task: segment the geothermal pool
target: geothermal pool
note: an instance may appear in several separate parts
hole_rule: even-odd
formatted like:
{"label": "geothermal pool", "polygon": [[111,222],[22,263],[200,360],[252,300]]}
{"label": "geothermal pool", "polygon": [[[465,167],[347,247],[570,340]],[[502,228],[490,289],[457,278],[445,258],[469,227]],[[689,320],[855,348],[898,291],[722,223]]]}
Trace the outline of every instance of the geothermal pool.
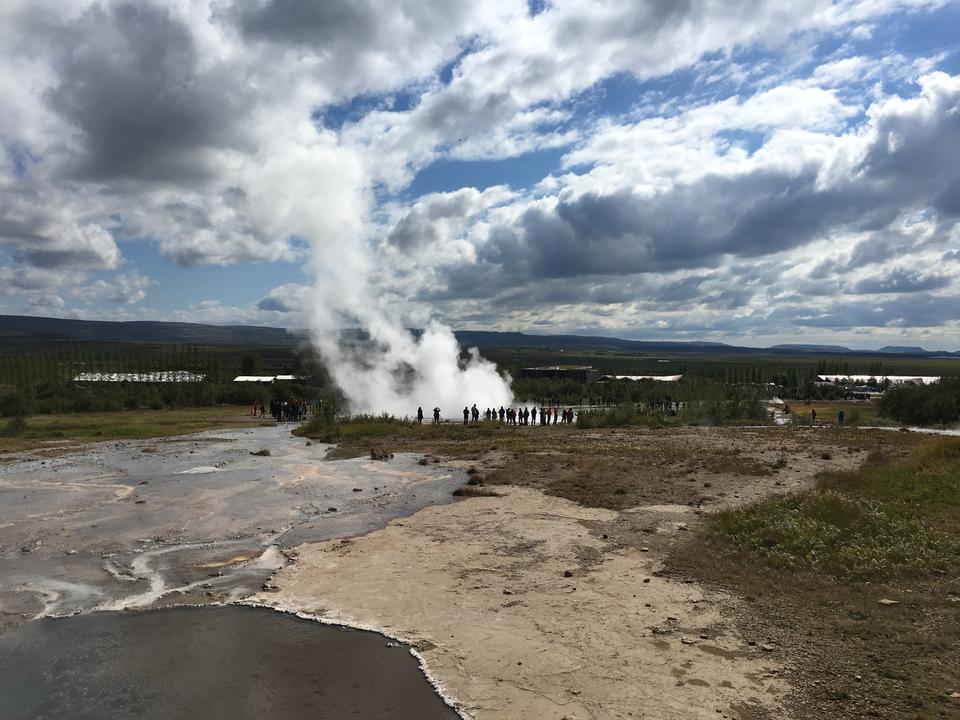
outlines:
{"label": "geothermal pool", "polygon": [[459,717],[435,693],[408,650],[375,633],[336,628],[265,609],[228,606],[160,609],[134,613],[94,613],[67,619],[41,619],[0,634],[0,716],[6,720],[32,720],[70,718],[77,720],[181,719],[194,717],[209,720],[356,718],[446,720]]}
{"label": "geothermal pool", "polygon": [[[367,696],[376,703],[396,688],[383,675],[398,662],[412,662],[414,685],[439,702],[407,651],[387,648],[381,636],[333,629],[264,610],[237,607],[157,609],[236,602],[260,590],[273,572],[292,561],[289,549],[301,543],[362,534],[424,507],[453,501],[452,492],[465,478],[435,465],[419,466],[418,456],[401,454],[386,463],[364,459],[323,462],[328,447],[291,436],[289,425],[209,432],[160,440],[97,443],[55,458],[29,452],[0,461],[0,717],[131,717],[126,700],[161,703],[165,712],[144,712],[141,717],[246,717],[238,709],[244,702],[261,709],[314,684],[325,693],[302,701],[299,711],[259,713],[259,717],[395,717],[388,714],[336,710],[339,697]],[[62,685],[62,700],[88,709],[89,715],[32,705]],[[341,673],[329,668],[331,657],[352,658]],[[191,698],[195,710],[178,714],[178,698]],[[33,669],[14,684],[8,678],[20,666]],[[270,682],[251,681],[260,664]],[[291,666],[280,658],[286,651],[299,659]],[[193,626],[198,641],[179,630]],[[361,661],[373,663],[370,670],[360,670]]]}

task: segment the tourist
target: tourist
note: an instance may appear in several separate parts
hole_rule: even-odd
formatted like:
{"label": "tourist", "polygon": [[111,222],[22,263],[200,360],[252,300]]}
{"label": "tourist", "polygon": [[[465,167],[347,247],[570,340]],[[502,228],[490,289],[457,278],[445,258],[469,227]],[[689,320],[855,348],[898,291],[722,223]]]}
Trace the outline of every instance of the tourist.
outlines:
{"label": "tourist", "polygon": [[537,422],[537,416],[538,412],[536,407],[534,406],[532,410],[532,415],[533,425],[536,426]]}
{"label": "tourist", "polygon": [[837,424],[841,426],[844,425],[845,419],[845,415],[844,410],[840,409],[837,414]]}
{"label": "tourist", "polygon": [[439,407],[435,407],[433,410],[433,420],[435,424],[440,422],[440,412],[441,412]]}
{"label": "tourist", "polygon": [[470,412],[469,408],[465,406],[463,411],[464,425],[468,425],[469,424]]}
{"label": "tourist", "polygon": [[816,426],[817,417],[817,413],[815,408],[811,408],[811,414],[812,424]]}
{"label": "tourist", "polygon": [[499,410],[499,420],[502,424],[504,422],[505,414],[505,410],[503,406],[501,406]]}
{"label": "tourist", "polygon": [[417,420],[418,424],[422,424],[424,416],[423,412],[422,407],[418,407],[417,412]]}

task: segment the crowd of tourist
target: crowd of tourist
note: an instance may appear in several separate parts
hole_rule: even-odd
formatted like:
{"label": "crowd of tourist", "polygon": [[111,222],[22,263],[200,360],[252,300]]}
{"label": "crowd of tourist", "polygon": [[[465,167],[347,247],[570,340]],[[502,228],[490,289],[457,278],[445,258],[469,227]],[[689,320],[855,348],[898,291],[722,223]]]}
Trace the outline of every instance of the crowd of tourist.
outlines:
{"label": "crowd of tourist", "polygon": [[[481,419],[488,422],[495,421],[503,424],[515,426],[524,425],[536,425],[545,426],[561,424],[572,424],[576,418],[573,408],[543,407],[535,407],[486,408],[482,413],[475,403],[472,407],[464,407],[462,414],[464,425],[480,423]],[[436,406],[433,410],[433,423],[441,423],[441,410]],[[424,419],[424,413],[422,407],[417,407],[417,422],[422,423]]]}
{"label": "crowd of tourist", "polygon": [[268,405],[261,401],[254,401],[251,412],[252,416],[265,417],[268,411],[270,416],[278,422],[297,421],[303,420],[311,411],[315,410],[311,403],[305,400],[280,401],[272,398]]}

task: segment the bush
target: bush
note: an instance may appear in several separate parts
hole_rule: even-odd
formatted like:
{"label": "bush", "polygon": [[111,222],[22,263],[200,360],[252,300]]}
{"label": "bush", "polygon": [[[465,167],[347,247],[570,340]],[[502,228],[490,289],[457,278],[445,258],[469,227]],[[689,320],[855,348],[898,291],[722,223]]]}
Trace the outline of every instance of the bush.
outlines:
{"label": "bush", "polygon": [[11,416],[0,433],[3,437],[18,437],[24,434],[27,428],[27,425],[24,416],[21,414]]}
{"label": "bush", "polygon": [[919,425],[945,425],[960,421],[960,379],[952,378],[929,385],[905,385],[889,388],[878,404],[878,412],[881,416],[891,418],[903,423]]}

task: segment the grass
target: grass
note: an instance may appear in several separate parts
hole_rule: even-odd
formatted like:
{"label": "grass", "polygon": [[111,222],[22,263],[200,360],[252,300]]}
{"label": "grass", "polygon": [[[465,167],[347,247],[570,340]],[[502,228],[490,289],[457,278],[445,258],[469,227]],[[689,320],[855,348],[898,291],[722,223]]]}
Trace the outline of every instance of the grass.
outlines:
{"label": "grass", "polygon": [[248,407],[223,405],[214,407],[106,412],[100,413],[78,413],[32,416],[26,418],[23,429],[14,437],[0,437],[0,452],[22,451],[52,444],[66,445],[92,441],[120,439],[138,439],[181,435],[226,426],[240,422],[258,422],[250,417]]}
{"label": "grass", "polygon": [[782,498],[770,499],[717,515],[713,521],[712,533],[739,549],[760,556],[775,567],[789,569],[809,568],[841,579],[874,580],[951,568],[960,561],[960,534],[955,523],[960,516],[960,440],[930,441],[908,457],[891,462],[876,457],[859,471],[824,475],[814,490]]}
{"label": "grass", "polygon": [[[884,433],[883,442],[860,470],[823,474],[814,490],[767,500],[712,516],[700,533],[693,533],[671,551],[666,572],[715,584],[746,599],[736,617],[739,633],[748,638],[768,638],[789,657],[791,693],[786,699],[798,717],[931,719],[960,717],[960,705],[948,695],[957,688],[960,663],[960,623],[956,623],[960,591],[960,439],[941,439],[902,444],[899,433]],[[881,605],[881,598],[897,601],[895,605]]]}
{"label": "grass", "polygon": [[340,459],[364,455],[370,451],[370,443],[388,440],[391,446],[398,444],[402,446],[411,443],[439,441],[465,441],[492,436],[502,427],[499,423],[483,421],[477,424],[445,423],[436,424],[426,421],[422,424],[388,415],[364,415],[360,414],[341,418],[333,422],[327,422],[316,416],[293,431],[296,435],[325,443],[338,444],[337,448],[327,455],[327,459]]}
{"label": "grass", "polygon": [[846,425],[885,425],[890,424],[878,417],[876,401],[811,401],[808,405],[802,401],[787,401],[791,411],[791,423],[797,425],[812,425],[811,410],[817,410],[817,425],[835,425],[839,409],[844,411]]}

